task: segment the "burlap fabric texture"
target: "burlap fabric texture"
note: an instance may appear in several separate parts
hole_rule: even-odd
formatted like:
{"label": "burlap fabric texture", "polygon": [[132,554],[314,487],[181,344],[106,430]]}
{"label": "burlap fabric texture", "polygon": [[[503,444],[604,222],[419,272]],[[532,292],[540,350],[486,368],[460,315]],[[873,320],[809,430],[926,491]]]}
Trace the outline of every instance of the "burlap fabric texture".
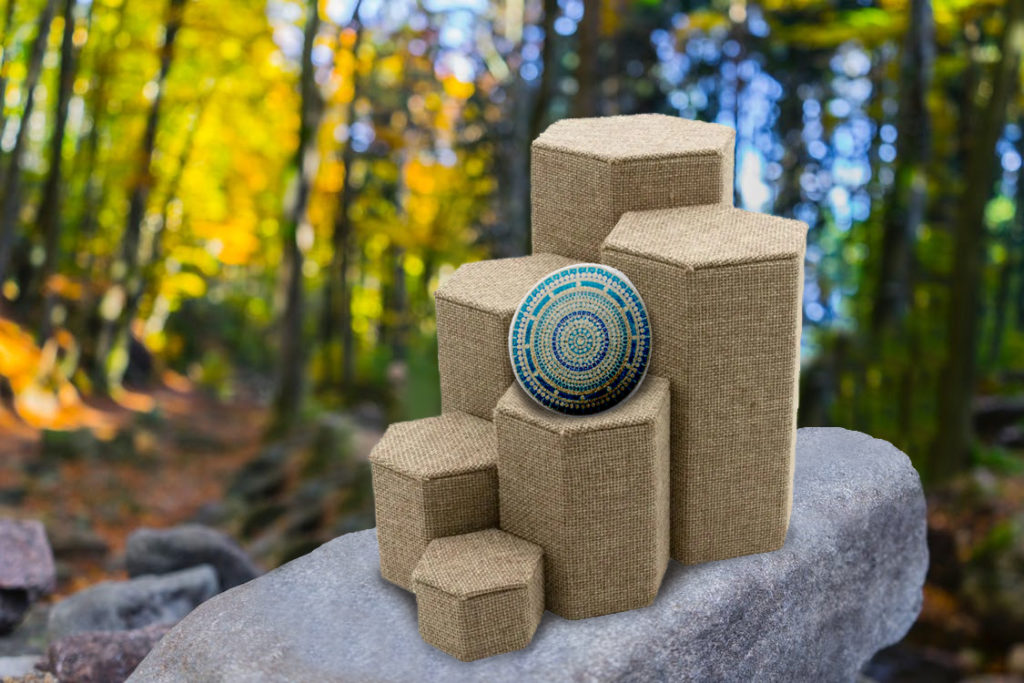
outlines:
{"label": "burlap fabric texture", "polygon": [[532,286],[552,271],[571,264],[571,260],[551,254],[536,254],[531,256],[483,261],[463,265],[437,289],[435,294],[441,398],[443,412],[461,411],[490,420],[494,406],[514,378],[508,352],[508,329],[517,306]]}
{"label": "burlap fabric texture", "polygon": [[634,396],[602,413],[582,417],[557,414],[534,403],[516,383],[509,388],[494,411],[499,446],[500,528],[542,546],[544,554],[547,609],[565,618],[578,619],[641,607],[654,601],[669,558],[669,381],[649,374]]}
{"label": "burlap fabric texture", "polygon": [[654,333],[650,372],[670,379],[672,399],[672,557],[688,565],[777,549],[784,543],[791,509],[798,385],[803,267],[807,226],[803,223],[721,206],[701,206],[625,214],[602,246],[602,261],[623,271],[642,292]]}
{"label": "burlap fabric texture", "polygon": [[548,127],[532,144],[531,189],[533,251],[560,254],[579,261],[597,262],[601,243],[625,211],[703,204],[733,204],[733,166],[735,134],[729,127],[656,114],[561,120]]}
{"label": "burlap fabric texture", "polygon": [[529,644],[544,611],[544,599],[542,551],[539,546],[498,530],[489,530],[434,540],[427,548],[413,575],[417,603],[419,630],[425,641],[461,660],[468,661],[522,648]]}
{"label": "burlap fabric texture", "polygon": [[392,424],[370,454],[382,577],[408,590],[412,590],[411,573],[431,539],[486,529],[497,525],[498,504],[495,431],[491,422],[459,411],[440,416]]}

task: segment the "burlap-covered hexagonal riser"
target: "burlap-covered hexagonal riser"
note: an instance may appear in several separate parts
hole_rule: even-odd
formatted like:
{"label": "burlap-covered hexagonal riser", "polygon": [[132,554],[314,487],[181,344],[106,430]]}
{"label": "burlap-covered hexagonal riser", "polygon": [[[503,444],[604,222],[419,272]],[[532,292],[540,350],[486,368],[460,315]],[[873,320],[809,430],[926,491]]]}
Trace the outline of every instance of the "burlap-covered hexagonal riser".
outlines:
{"label": "burlap-covered hexagonal riser", "polygon": [[495,431],[491,422],[458,411],[440,416],[392,424],[370,454],[382,577],[408,590],[412,590],[412,572],[431,539],[456,535],[488,528],[497,525],[498,503]]}
{"label": "burlap-covered hexagonal riser", "polygon": [[499,448],[500,528],[542,546],[544,553],[547,609],[565,618],[578,619],[642,607],[651,603],[657,594],[669,558],[669,382],[650,375],[632,397],[607,411],[583,417],[557,414],[536,404],[516,384],[509,388],[494,411]]}
{"label": "burlap-covered hexagonal riser", "polygon": [[624,212],[687,205],[733,203],[734,131],[729,127],[656,114],[561,120],[548,127],[531,145],[532,251],[561,254],[576,260],[594,262],[599,258],[600,245]]}
{"label": "burlap-covered hexagonal riser", "polygon": [[774,550],[784,544],[791,507],[798,381],[803,265],[807,226],[799,222],[717,205],[627,213],[602,245],[602,261],[624,272],[643,294],[654,332],[650,371],[670,380],[672,397],[672,557],[688,564]]}
{"label": "burlap-covered hexagonal riser", "polygon": [[419,630],[425,641],[463,661],[469,661],[523,648],[530,642],[544,612],[544,589],[542,551],[539,546],[496,529],[434,540],[430,543],[413,574],[417,603]]}
{"label": "burlap-covered hexagonal riser", "polygon": [[483,261],[463,265],[437,289],[435,296],[437,320],[438,353],[442,406],[444,412],[461,411],[490,420],[495,405],[514,378],[508,354],[508,329],[516,308],[531,287],[549,273],[572,263],[570,259],[550,254],[536,254],[531,256]]}

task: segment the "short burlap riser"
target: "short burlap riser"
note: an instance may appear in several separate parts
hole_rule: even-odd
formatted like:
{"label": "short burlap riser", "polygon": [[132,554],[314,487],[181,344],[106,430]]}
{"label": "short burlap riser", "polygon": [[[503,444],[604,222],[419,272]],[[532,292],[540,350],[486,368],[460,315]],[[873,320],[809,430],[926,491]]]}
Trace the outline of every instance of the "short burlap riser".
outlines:
{"label": "short burlap riser", "polygon": [[382,577],[408,590],[412,590],[411,574],[431,539],[485,529],[497,525],[498,503],[495,431],[491,422],[467,414],[455,412],[436,417],[392,424],[370,454]]}
{"label": "short burlap riser", "polygon": [[440,381],[443,412],[461,411],[490,420],[494,406],[514,378],[508,352],[508,330],[516,308],[529,289],[550,272],[571,264],[572,260],[549,254],[536,254],[532,256],[469,263],[460,267],[435,293]]}
{"label": "short burlap riser", "polygon": [[706,206],[626,214],[604,243],[601,261],[625,272],[643,295],[654,332],[650,371],[672,381],[672,557],[688,565],[781,548],[788,528],[792,497],[804,251],[807,227],[804,223],[723,207]]}
{"label": "short burlap riser", "polygon": [[502,529],[540,545],[544,550],[547,609],[563,617],[576,620],[650,605],[657,593],[669,558],[669,382],[649,374],[634,396],[605,412],[582,417],[561,415],[538,406],[516,384],[510,387],[494,411],[499,447],[500,520]]}
{"label": "short burlap riser", "polygon": [[655,114],[562,120],[551,125],[533,142],[531,156],[532,251],[560,254],[579,261],[597,262],[601,243],[625,211],[703,204],[732,203],[735,133],[729,127]]}
{"label": "short burlap riser", "polygon": [[544,589],[542,552],[539,546],[496,529],[490,529],[459,536],[438,539],[431,542],[413,574],[420,632],[425,641],[463,661],[469,661],[523,648],[530,642],[544,611]]}

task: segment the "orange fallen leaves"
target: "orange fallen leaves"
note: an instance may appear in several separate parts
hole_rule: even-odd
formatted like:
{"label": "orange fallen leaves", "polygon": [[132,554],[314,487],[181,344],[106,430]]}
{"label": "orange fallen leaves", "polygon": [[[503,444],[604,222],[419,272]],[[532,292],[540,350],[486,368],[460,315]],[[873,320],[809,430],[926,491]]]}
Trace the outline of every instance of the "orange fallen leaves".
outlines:
{"label": "orange fallen leaves", "polygon": [[14,397],[14,410],[31,427],[57,429],[72,429],[82,426],[92,413],[82,402],[78,392],[69,380],[60,359],[75,352],[74,339],[67,333],[52,335],[40,348],[31,335],[11,320],[0,319],[0,374],[7,379]]}

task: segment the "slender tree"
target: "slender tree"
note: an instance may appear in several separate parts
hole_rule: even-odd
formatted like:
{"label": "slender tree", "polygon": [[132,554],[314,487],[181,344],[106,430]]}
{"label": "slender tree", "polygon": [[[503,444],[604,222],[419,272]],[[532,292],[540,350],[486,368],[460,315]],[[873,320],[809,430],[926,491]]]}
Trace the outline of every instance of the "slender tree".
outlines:
{"label": "slender tree", "polygon": [[141,260],[142,276],[139,280],[138,288],[129,293],[129,306],[137,311],[143,292],[155,288],[157,279],[153,269],[162,260],[163,240],[166,231],[172,204],[178,196],[180,186],[194,149],[196,137],[208,104],[214,92],[216,84],[199,97],[185,133],[185,139],[176,166],[176,170],[167,183],[164,191],[159,220],[153,235],[149,251]]}
{"label": "slender tree", "polygon": [[5,100],[8,77],[8,67],[10,60],[9,56],[13,48],[13,37],[14,31],[13,18],[16,0],[7,0],[4,15],[4,32],[0,47],[3,51],[0,57],[0,133],[2,133],[6,121],[3,104]]}
{"label": "slender tree", "polygon": [[94,380],[101,387],[107,387],[108,374],[105,366],[108,354],[118,345],[127,345],[128,330],[134,310],[128,304],[129,293],[137,290],[140,285],[139,250],[142,223],[145,216],[147,201],[153,181],[151,167],[160,119],[166,81],[173,61],[175,41],[182,23],[185,0],[169,0],[163,43],[160,51],[159,68],[156,80],[156,92],[149,110],[130,189],[127,218],[121,244],[121,252],[117,267],[117,282],[107,296],[114,296],[120,305],[110,307],[116,314],[105,317],[98,345]]}
{"label": "slender tree", "polygon": [[[325,278],[323,315],[321,324],[324,365],[323,375],[325,383],[332,384],[339,382],[343,393],[351,390],[354,378],[354,337],[352,331],[351,288],[348,281],[353,245],[353,229],[350,213],[355,194],[352,176],[355,159],[355,150],[351,143],[351,133],[356,114],[355,107],[361,91],[361,84],[357,67],[353,67],[352,78],[352,97],[346,105],[345,125],[349,127],[349,135],[346,140],[341,159],[343,179],[332,227],[332,255]],[[359,11],[363,1],[359,0],[354,7],[351,21],[355,31],[355,37],[352,48],[354,54],[358,52],[363,37],[363,25],[359,18]],[[341,335],[340,377],[334,357],[334,342],[339,330]]]}
{"label": "slender tree", "polygon": [[594,116],[598,109],[599,74],[598,61],[598,51],[600,44],[600,16],[602,0],[594,0],[586,6],[578,31],[578,44],[579,64],[576,74],[578,89],[573,101],[572,112],[573,117],[583,117]]}
{"label": "slender tree", "polygon": [[[115,37],[120,33],[124,24],[127,3],[122,2],[118,9],[113,29],[107,36],[94,69],[89,90],[91,95],[88,106],[89,114],[89,124],[88,133],[80,143],[75,155],[75,167],[73,174],[77,176],[85,173],[81,215],[76,243],[79,249],[86,251],[86,262],[82,271],[90,275],[95,255],[92,250],[87,249],[87,242],[95,232],[97,216],[106,175],[92,171],[97,165],[99,158],[99,145],[109,86],[117,54],[114,44]],[[86,296],[84,303],[87,310],[91,297]],[[90,17],[96,2],[90,2]]]}
{"label": "slender tree", "polygon": [[895,180],[884,217],[881,262],[872,315],[872,327],[876,331],[905,316],[911,289],[912,244],[916,233],[924,218],[927,201],[927,164],[930,158],[931,126],[927,105],[935,57],[934,19],[930,0],[910,0],[910,14],[900,64],[900,96]]}
{"label": "slender tree", "polygon": [[557,41],[554,26],[559,10],[558,0],[543,0],[543,31],[544,39],[542,51],[542,73],[535,100],[530,120],[530,141],[536,138],[542,131],[547,119],[550,102],[553,93],[557,69],[556,48]]}
{"label": "slender tree", "polygon": [[978,123],[973,131],[967,150],[964,190],[955,226],[953,268],[950,280],[950,302],[947,319],[948,354],[942,378],[942,388],[939,398],[939,417],[931,474],[937,478],[947,478],[967,466],[972,432],[971,415],[976,367],[980,293],[983,259],[985,207],[993,189],[994,149],[1005,122],[1006,110],[1011,93],[1016,90],[1021,50],[1024,43],[1024,0],[1008,0],[1003,31],[1000,41],[1000,59],[989,79],[980,79],[970,114]]}
{"label": "slender tree", "polygon": [[283,270],[285,299],[280,329],[280,349],[277,385],[273,402],[273,417],[268,430],[274,433],[287,432],[297,419],[303,392],[303,373],[305,356],[302,337],[305,306],[303,284],[304,255],[299,243],[301,232],[309,227],[307,211],[316,159],[315,134],[319,119],[320,97],[317,87],[312,59],[312,48],[319,29],[320,21],[317,0],[311,0],[308,6],[301,60],[300,89],[300,130],[295,162],[297,180],[294,198],[286,228],[282,230],[284,258]]}
{"label": "slender tree", "polygon": [[29,123],[34,108],[35,92],[42,70],[42,64],[46,51],[50,27],[54,17],[56,0],[46,0],[38,18],[36,37],[31,49],[26,76],[23,86],[24,92],[24,103],[17,134],[3,181],[2,211],[0,209],[0,284],[6,279],[12,249],[19,217],[21,212],[21,164],[28,135]]}
{"label": "slender tree", "polygon": [[[50,143],[50,164],[43,190],[38,223],[43,234],[44,259],[36,277],[35,295],[46,292],[49,277],[56,269],[61,221],[61,211],[63,176],[63,152],[69,102],[76,70],[76,50],[74,45],[75,19],[74,13],[76,0],[64,0],[64,27],[61,48],[61,59],[54,119],[54,130]],[[53,299],[51,294],[43,294],[42,319],[39,324],[39,333],[41,338],[48,336],[51,324],[50,315]]]}

